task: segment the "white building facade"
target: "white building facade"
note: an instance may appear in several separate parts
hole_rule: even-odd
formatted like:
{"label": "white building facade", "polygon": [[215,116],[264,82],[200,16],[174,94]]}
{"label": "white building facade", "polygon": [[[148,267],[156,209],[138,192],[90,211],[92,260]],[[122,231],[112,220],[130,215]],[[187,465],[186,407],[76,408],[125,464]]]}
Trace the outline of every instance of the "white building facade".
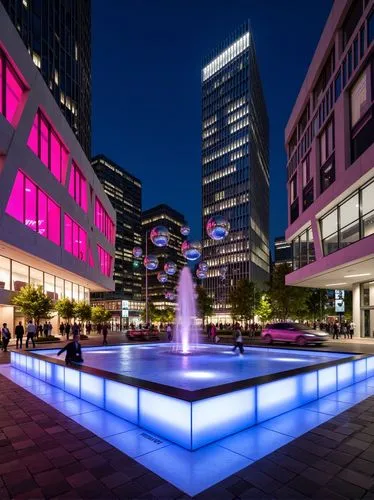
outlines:
{"label": "white building facade", "polygon": [[45,292],[54,300],[64,297],[89,301],[89,292],[114,289],[113,269],[115,230],[115,212],[81,147],[27,51],[17,32],[0,2],[0,323],[7,322],[13,331],[16,312],[11,305],[12,296],[28,283],[42,286]]}

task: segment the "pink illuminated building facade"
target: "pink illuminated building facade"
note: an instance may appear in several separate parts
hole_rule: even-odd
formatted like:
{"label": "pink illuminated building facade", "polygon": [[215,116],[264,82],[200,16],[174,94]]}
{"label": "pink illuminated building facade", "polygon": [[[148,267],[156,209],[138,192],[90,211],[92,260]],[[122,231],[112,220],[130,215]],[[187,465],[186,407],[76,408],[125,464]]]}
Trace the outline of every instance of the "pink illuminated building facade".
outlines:
{"label": "pink illuminated building facade", "polygon": [[356,326],[355,336],[374,337],[374,0],[335,0],[303,84],[286,127],[285,137],[288,160],[287,168],[288,190],[288,228],[286,234],[287,240],[293,244],[293,270],[286,279],[288,285],[336,289],[351,289],[353,296],[353,320]]}
{"label": "pink illuminated building facade", "polygon": [[89,291],[102,291],[114,289],[113,268],[115,229],[115,212],[82,149],[23,44],[0,2],[0,323],[7,322],[13,331],[16,312],[11,305],[12,296],[26,284],[40,285],[49,296],[55,300],[62,297],[89,301]]}

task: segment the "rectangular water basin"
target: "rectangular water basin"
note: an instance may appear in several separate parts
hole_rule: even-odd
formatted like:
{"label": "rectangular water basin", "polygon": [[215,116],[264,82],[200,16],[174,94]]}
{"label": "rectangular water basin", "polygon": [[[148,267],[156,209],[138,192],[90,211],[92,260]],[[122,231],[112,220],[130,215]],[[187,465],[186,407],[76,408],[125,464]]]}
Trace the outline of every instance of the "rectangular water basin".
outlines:
{"label": "rectangular water basin", "polygon": [[11,352],[11,362],[12,366],[150,431],[189,450],[195,450],[203,446],[308,403],[374,375],[374,357],[366,355],[304,350],[292,350],[272,348],[246,348],[243,356],[235,355],[228,346],[200,345],[191,357],[173,353],[170,344],[126,345],[101,348],[89,347],[83,349],[84,365],[77,367],[65,366],[64,360],[57,357],[57,349],[40,349],[23,352]]}

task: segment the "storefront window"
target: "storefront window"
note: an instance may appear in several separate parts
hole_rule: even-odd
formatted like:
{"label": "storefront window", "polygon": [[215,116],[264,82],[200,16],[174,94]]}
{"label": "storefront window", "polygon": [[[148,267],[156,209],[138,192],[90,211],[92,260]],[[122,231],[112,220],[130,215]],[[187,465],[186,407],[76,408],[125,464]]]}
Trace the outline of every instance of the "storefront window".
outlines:
{"label": "storefront window", "polygon": [[55,285],[54,280],[55,282],[55,277],[52,275],[45,273],[44,276],[44,290],[45,294],[54,300],[57,299],[55,292]]}
{"label": "storefront window", "polygon": [[91,302],[90,301],[90,296],[89,289],[85,288],[84,288],[84,301],[87,303]]}
{"label": "storefront window", "polygon": [[14,261],[12,261],[12,290],[17,292],[21,290],[24,286],[28,285],[29,281],[29,270],[28,266],[22,264]]}
{"label": "storefront window", "polygon": [[0,259],[0,289],[3,289],[10,290],[10,259],[1,256]]}
{"label": "storefront window", "polygon": [[361,306],[368,307],[374,307],[374,281],[371,282],[362,284],[361,287]]}
{"label": "storefront window", "polygon": [[78,291],[78,297],[79,301],[84,301],[84,288],[85,287],[79,286]]}
{"label": "storefront window", "polygon": [[71,301],[72,297],[72,283],[68,281],[65,280],[64,287],[64,294],[65,298],[69,298]]}
{"label": "storefront window", "polygon": [[55,283],[56,299],[60,299],[63,298],[64,294],[64,284],[63,279],[56,277],[55,279]]}
{"label": "storefront window", "polygon": [[38,286],[44,287],[43,286],[43,272],[33,268],[30,268],[30,284],[37,287]]}
{"label": "storefront window", "polygon": [[73,300],[78,301],[79,299],[78,285],[73,283]]}

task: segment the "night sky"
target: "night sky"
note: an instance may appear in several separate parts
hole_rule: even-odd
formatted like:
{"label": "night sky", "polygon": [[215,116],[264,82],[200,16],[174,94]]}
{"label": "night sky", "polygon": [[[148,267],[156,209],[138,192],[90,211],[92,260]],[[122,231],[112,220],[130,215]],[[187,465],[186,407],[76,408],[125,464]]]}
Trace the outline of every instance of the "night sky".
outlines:
{"label": "night sky", "polygon": [[251,20],[270,123],[271,229],[271,247],[275,236],[283,234],[287,224],[285,175],[284,128],[305,75],[332,4],[331,0],[315,0],[309,3],[293,0],[93,0],[92,32],[93,154],[103,153],[143,181],[143,210],[159,203],[167,203],[184,214],[191,225],[192,235],[199,238],[201,234],[201,165],[200,161],[201,115],[201,68],[204,57],[247,19]]}

